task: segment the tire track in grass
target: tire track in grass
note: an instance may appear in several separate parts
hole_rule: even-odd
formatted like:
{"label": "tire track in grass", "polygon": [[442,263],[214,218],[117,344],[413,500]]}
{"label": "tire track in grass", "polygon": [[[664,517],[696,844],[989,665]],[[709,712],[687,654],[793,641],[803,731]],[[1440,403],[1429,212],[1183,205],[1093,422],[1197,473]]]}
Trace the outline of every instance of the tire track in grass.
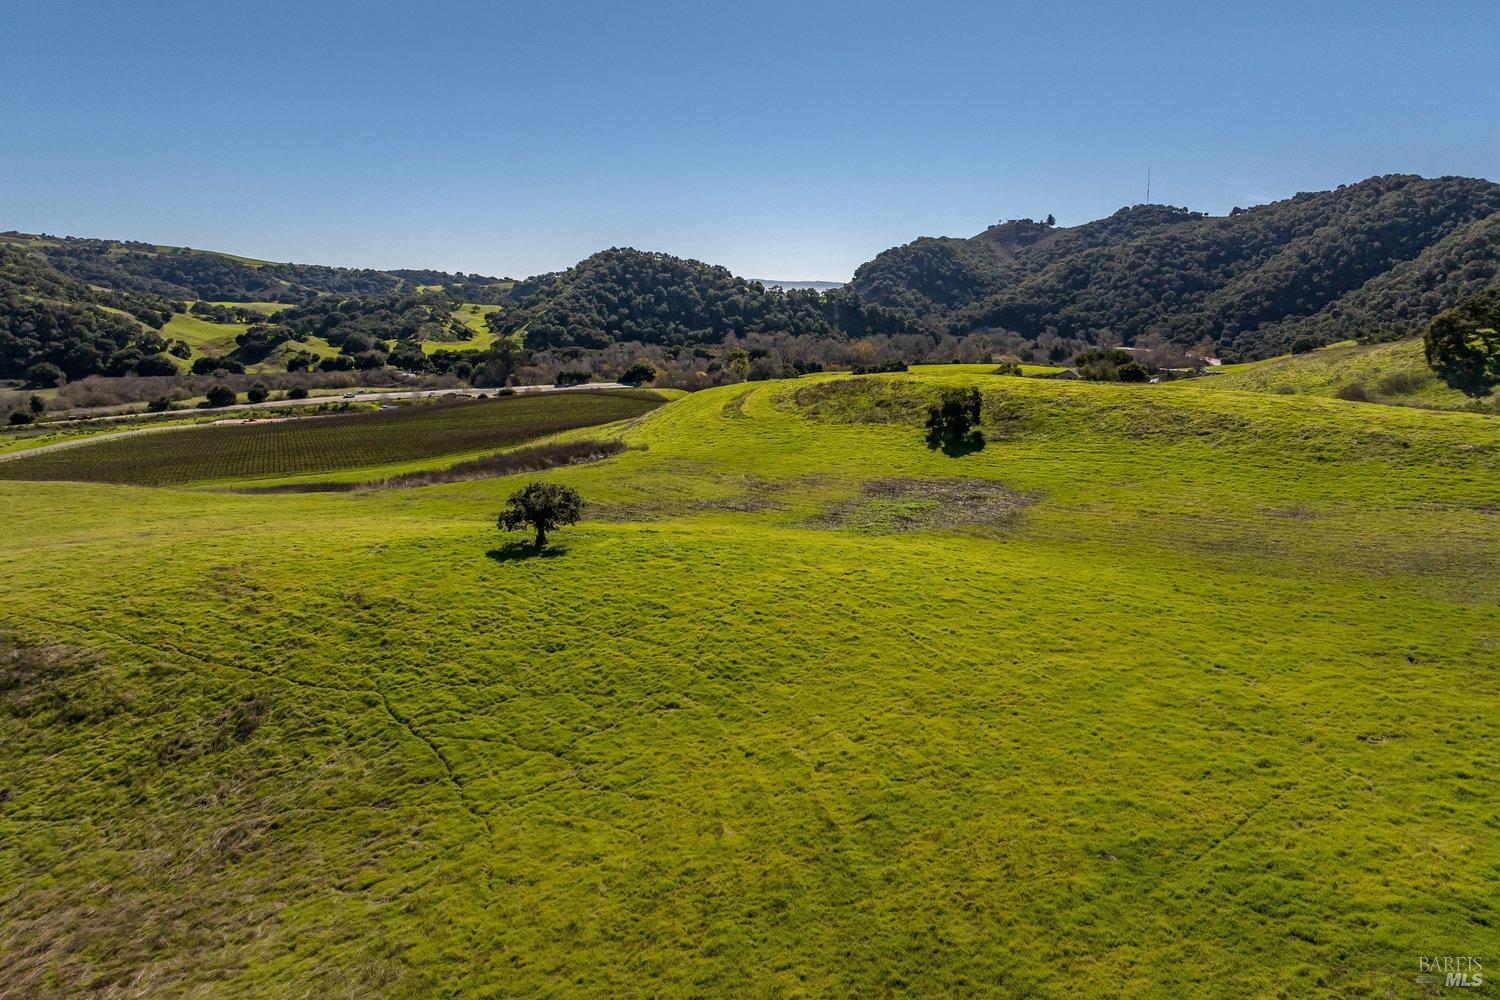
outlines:
{"label": "tire track in grass", "polygon": [[[240,671],[291,686],[347,695],[373,694],[389,718],[412,738],[425,746],[437,760],[461,808],[485,831],[493,857],[499,853],[494,830],[487,816],[480,813],[465,792],[449,761],[432,740],[420,733],[413,724],[394,709],[384,691],[374,684],[367,687],[351,687],[307,681],[244,665],[212,661],[167,644],[162,647],[131,639],[109,629],[93,628],[92,632],[106,636],[119,644],[148,652],[157,656],[175,657],[200,666]],[[90,631],[79,626],[31,614],[19,614],[15,617],[52,628],[88,636]],[[485,864],[485,884],[489,892],[485,907],[492,905],[494,897],[493,868]]]}

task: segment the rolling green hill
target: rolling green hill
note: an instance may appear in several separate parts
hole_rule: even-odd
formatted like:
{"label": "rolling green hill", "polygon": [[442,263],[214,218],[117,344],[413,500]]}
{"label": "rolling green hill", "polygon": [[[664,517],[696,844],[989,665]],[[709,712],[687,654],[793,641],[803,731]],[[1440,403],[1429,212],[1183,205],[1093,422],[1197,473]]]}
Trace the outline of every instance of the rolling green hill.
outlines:
{"label": "rolling green hill", "polygon": [[1227,389],[1334,397],[1342,393],[1356,398],[1365,397],[1374,402],[1452,410],[1494,411],[1493,400],[1475,400],[1444,384],[1426,362],[1421,339],[1375,344],[1340,343],[1306,353],[1279,357],[1251,363],[1223,366],[1216,375],[1180,384],[1196,389]]}
{"label": "rolling green hill", "polygon": [[[264,495],[62,482],[0,482],[0,622],[0,994],[805,995],[1417,996],[1414,955],[1487,953],[1499,915],[1494,894],[1500,599],[1500,426],[1490,417],[1265,393],[996,377],[938,366],[903,374],[730,385],[690,395],[614,429],[631,448],[614,458],[540,474],[584,493],[587,517],[540,557],[495,533],[495,511],[524,478],[332,495]],[[922,410],[944,387],[981,388],[986,446],[956,459],[923,444]]]}

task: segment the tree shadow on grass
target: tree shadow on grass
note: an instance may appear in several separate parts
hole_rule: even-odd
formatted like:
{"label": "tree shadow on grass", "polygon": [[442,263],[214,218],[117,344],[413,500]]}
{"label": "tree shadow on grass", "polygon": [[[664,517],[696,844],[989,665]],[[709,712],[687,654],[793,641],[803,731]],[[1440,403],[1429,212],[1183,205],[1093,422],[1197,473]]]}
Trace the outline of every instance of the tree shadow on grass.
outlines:
{"label": "tree shadow on grass", "polygon": [[549,546],[539,550],[530,542],[517,542],[507,543],[485,553],[487,557],[498,562],[508,562],[525,560],[535,558],[554,558],[565,554],[568,549]]}
{"label": "tree shadow on grass", "polygon": [[981,451],[985,446],[985,438],[981,432],[975,431],[955,440],[943,438],[929,433],[927,444],[930,450],[940,450],[949,457],[960,457]]}

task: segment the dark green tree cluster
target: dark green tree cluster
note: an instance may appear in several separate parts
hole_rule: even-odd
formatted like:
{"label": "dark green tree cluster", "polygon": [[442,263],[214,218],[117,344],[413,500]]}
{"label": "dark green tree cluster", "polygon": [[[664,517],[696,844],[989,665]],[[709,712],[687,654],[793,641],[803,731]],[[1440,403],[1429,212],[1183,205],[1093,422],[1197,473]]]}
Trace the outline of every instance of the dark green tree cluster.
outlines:
{"label": "dark green tree cluster", "polygon": [[245,306],[231,305],[202,301],[192,303],[189,311],[192,315],[210,322],[225,324],[252,324],[262,322],[265,314]]}
{"label": "dark green tree cluster", "polygon": [[620,341],[669,346],[720,343],[729,337],[764,332],[835,337],[918,331],[918,324],[881,307],[864,307],[850,294],[837,291],[825,294],[810,289],[774,290],[732,275],[727,269],[664,254],[614,248],[595,255],[564,272],[539,277],[517,285],[512,291],[513,304],[490,321],[504,335],[525,328],[526,347],[535,350],[562,348],[599,349]]}
{"label": "dark green tree cluster", "polygon": [[934,448],[941,446],[952,448],[982,444],[983,440],[977,428],[980,422],[982,402],[978,388],[948,389],[943,391],[938,402],[929,407],[926,425],[928,445]]}
{"label": "dark green tree cluster", "polygon": [[1489,395],[1500,380],[1500,289],[1493,289],[1470,298],[1436,316],[1424,332],[1424,348],[1428,363],[1447,384],[1475,398]]}
{"label": "dark green tree cluster", "polygon": [[[138,300],[132,296],[96,290],[66,277],[27,253],[0,243],[0,378],[24,379],[36,386],[57,385],[60,381],[98,374],[174,374],[178,368],[161,353],[169,346],[151,326],[160,326],[170,315],[170,308],[159,300]],[[132,316],[113,311],[128,307]],[[149,317],[149,325],[138,316]]]}
{"label": "dark green tree cluster", "polygon": [[636,360],[619,377],[620,382],[627,385],[638,386],[654,382],[659,375],[657,369],[648,360]]}
{"label": "dark green tree cluster", "polygon": [[1128,352],[1117,349],[1092,349],[1075,356],[1074,368],[1083,379],[1095,381],[1144,383],[1159,370],[1155,367],[1137,360]]}

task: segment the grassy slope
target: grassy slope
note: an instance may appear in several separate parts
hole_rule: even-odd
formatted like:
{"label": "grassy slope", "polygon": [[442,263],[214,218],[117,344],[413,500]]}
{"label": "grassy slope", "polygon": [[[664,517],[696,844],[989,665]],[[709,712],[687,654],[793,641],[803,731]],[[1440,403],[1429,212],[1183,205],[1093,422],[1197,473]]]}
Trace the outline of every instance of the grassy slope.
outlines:
{"label": "grassy slope", "polygon": [[196,353],[227,354],[235,348],[235,336],[248,329],[248,324],[230,323],[215,323],[187,313],[176,313],[160,331],[161,335],[168,340],[183,339]]}
{"label": "grassy slope", "polygon": [[[210,304],[246,309],[269,316],[289,308],[287,304],[274,302],[253,302],[218,301]],[[253,266],[261,266],[266,262],[250,261],[241,258],[241,262],[249,263]]]}
{"label": "grassy slope", "polygon": [[[192,348],[192,356],[178,365],[186,371],[192,361],[203,355],[225,356],[236,349],[235,337],[247,329],[249,324],[215,323],[185,313],[175,314],[159,333],[168,340],[182,339]],[[322,337],[312,336],[303,341],[289,341],[275,349],[260,362],[246,367],[249,372],[284,371],[286,362],[295,352],[304,351],[323,357],[335,356],[340,352]],[[225,303],[252,309],[269,314],[287,307],[283,304],[263,303]]]}
{"label": "grassy slope", "polygon": [[[1315,399],[991,378],[927,370],[911,375],[722,387],[678,400],[625,432],[643,451],[546,475],[579,487],[607,517],[564,532],[555,556],[493,559],[493,513],[514,482],[494,481],[368,495],[251,497],[70,484],[2,483],[0,613],[17,639],[67,643],[103,658],[60,682],[69,710],[0,718],[0,992],[131,983],[133,990],[283,995],[358,984],[383,993],[1076,995],[1079,986],[1120,996],[1413,995],[1416,954],[1492,952],[1497,911],[1496,764],[1500,426],[1490,419]],[[867,479],[886,477],[995,477],[1036,500],[1013,530],[871,534],[808,525]],[[986,385],[991,444],[959,459],[926,450],[909,418],[940,384]],[[261,725],[241,736],[244,706],[265,703]]]}
{"label": "grassy slope", "polygon": [[[1471,409],[1477,405],[1460,391],[1447,387],[1427,366],[1420,339],[1369,345],[1345,342],[1302,354],[1225,367],[1215,376],[1183,384],[1196,388],[1229,389],[1262,392],[1297,393],[1329,397],[1355,382],[1363,386],[1373,401],[1446,409]],[[1394,376],[1410,380],[1405,386],[1382,388],[1386,380]]]}
{"label": "grassy slope", "polygon": [[423,351],[428,354],[443,350],[486,350],[494,343],[494,335],[484,320],[490,313],[499,311],[500,307],[495,305],[477,305],[477,312],[472,309],[470,304],[465,304],[453,310],[452,316],[474,332],[471,339],[462,341],[423,341],[422,346]]}

